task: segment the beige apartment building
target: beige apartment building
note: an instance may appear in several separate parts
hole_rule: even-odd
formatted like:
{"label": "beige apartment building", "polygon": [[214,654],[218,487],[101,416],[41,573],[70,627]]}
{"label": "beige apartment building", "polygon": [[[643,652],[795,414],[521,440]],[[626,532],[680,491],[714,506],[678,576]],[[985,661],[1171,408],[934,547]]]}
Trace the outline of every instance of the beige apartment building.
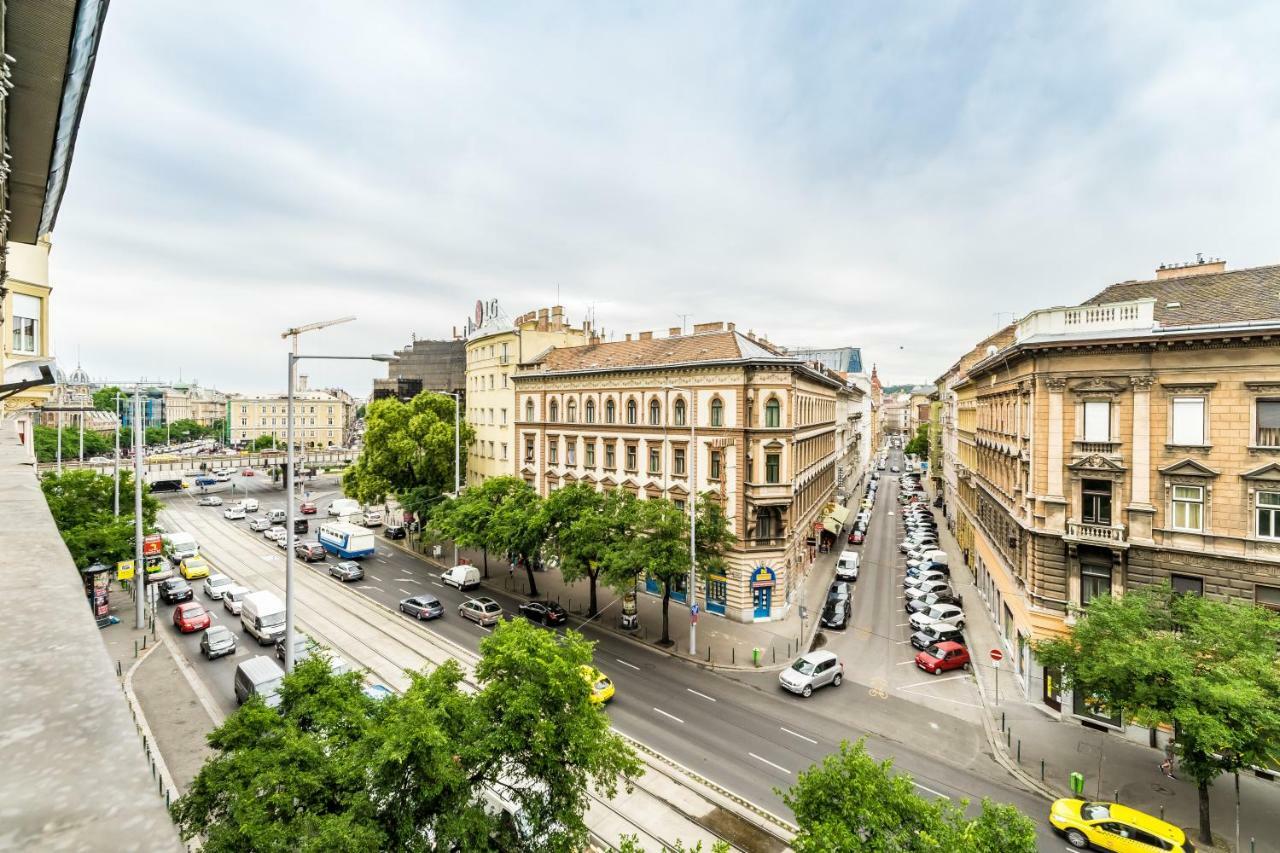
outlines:
{"label": "beige apartment building", "polygon": [[[306,449],[322,449],[331,445],[344,446],[348,435],[348,425],[352,420],[350,398],[343,400],[326,391],[305,391],[306,377],[300,376],[297,383],[304,389],[294,392],[294,428],[296,446]],[[225,413],[229,442],[235,444],[255,441],[259,436],[271,435],[279,447],[284,448],[287,442],[287,395],[252,396],[248,395],[233,395],[227,399]]]}
{"label": "beige apartment building", "polygon": [[513,377],[517,365],[526,359],[537,357],[553,347],[571,347],[585,344],[590,330],[588,323],[577,329],[566,322],[562,305],[530,311],[509,322],[496,301],[477,303],[476,321],[468,324],[466,347],[466,418],[477,436],[468,451],[466,466],[466,484],[476,484],[492,477],[515,475],[517,458],[515,429],[516,391]]}
{"label": "beige apartment building", "polygon": [[1179,591],[1280,609],[1280,298],[1280,265],[1227,272],[1222,261],[1158,269],[1155,279],[1114,284],[1079,306],[1035,310],[1017,324],[1012,342],[980,357],[958,377],[944,377],[939,387],[950,387],[956,439],[943,452],[955,478],[945,477],[949,513],[1023,687],[1053,708],[1114,726],[1120,722],[1075,696],[1067,707],[1055,679],[1036,664],[1030,642],[1063,633],[1092,598],[1166,581]]}
{"label": "beige apartment building", "polygon": [[[8,244],[6,269],[9,275],[0,287],[0,328],[5,332],[0,337],[0,380],[6,371],[19,363],[51,358],[50,317],[51,288],[49,284],[48,264],[50,244],[46,236],[32,244],[13,242]],[[51,384],[26,389],[0,401],[0,415],[37,408],[50,398],[54,390]]]}
{"label": "beige apartment building", "polygon": [[[838,399],[853,392],[831,371],[787,355],[763,339],[736,331],[733,324],[705,323],[686,336],[674,327],[664,339],[647,332],[608,344],[595,337],[586,345],[552,350],[523,362],[515,373],[518,473],[545,495],[566,483],[587,482],[599,488],[624,488],[642,498],[666,497],[683,506],[696,491],[718,494],[737,542],[727,556],[726,574],[707,577],[696,595],[704,612],[740,621],[765,621],[785,615],[804,576],[814,560],[826,524],[838,530],[845,512],[833,504],[838,459],[845,451],[837,445],[837,411],[852,408]],[[658,595],[659,584],[649,580],[645,590]],[[686,589],[677,590],[677,600],[686,601]]]}

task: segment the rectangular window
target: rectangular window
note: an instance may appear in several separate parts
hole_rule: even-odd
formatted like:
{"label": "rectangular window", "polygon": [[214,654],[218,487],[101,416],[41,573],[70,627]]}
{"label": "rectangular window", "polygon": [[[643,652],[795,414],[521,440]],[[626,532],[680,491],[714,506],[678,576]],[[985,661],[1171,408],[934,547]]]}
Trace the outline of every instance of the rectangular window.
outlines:
{"label": "rectangular window", "polygon": [[1256,405],[1256,445],[1264,447],[1280,447],[1280,400],[1257,400]]}
{"label": "rectangular window", "polygon": [[1110,442],[1110,403],[1105,401],[1085,401],[1084,406],[1084,441],[1091,442]]}
{"label": "rectangular window", "polygon": [[576,465],[576,452],[577,442],[576,438],[568,438],[566,441],[566,464],[572,466]]}
{"label": "rectangular window", "polygon": [[649,473],[654,474],[660,473],[660,452],[658,448],[649,448],[648,457],[648,467]]}
{"label": "rectangular window", "polygon": [[501,417],[500,423],[505,426],[507,423],[507,409],[505,408],[500,409]]}
{"label": "rectangular window", "polygon": [[1081,605],[1086,607],[1093,598],[1110,595],[1111,585],[1111,566],[1088,563],[1081,565]]}
{"label": "rectangular window", "polygon": [[494,452],[495,446],[494,448],[495,443],[492,441],[488,441],[488,454],[489,458],[494,458]]}
{"label": "rectangular window", "polygon": [[1260,538],[1280,540],[1280,492],[1270,491],[1258,491],[1255,496],[1256,514],[1256,535]]}
{"label": "rectangular window", "polygon": [[766,483],[775,484],[780,482],[780,454],[774,453],[767,453],[765,460],[765,477]]}
{"label": "rectangular window", "polygon": [[1174,529],[1188,531],[1199,532],[1203,530],[1203,488],[1198,486],[1188,486],[1174,485],[1172,492],[1172,525]]}
{"label": "rectangular window", "polygon": [[710,451],[710,468],[709,479],[718,480],[721,478],[721,451],[715,450]]}
{"label": "rectangular window", "polygon": [[558,464],[558,460],[559,438],[551,438],[548,442],[548,464]]}
{"label": "rectangular window", "polygon": [[1201,397],[1180,397],[1172,399],[1172,445],[1204,445],[1205,432],[1204,427],[1205,399]]}
{"label": "rectangular window", "polygon": [[509,387],[508,382],[508,374],[503,372],[502,377],[502,387],[505,389]]}
{"label": "rectangular window", "polygon": [[504,461],[508,459],[508,444],[504,442],[500,446],[501,454],[500,458]]}
{"label": "rectangular window", "polygon": [[1280,612],[1280,587],[1273,587],[1259,584],[1255,586],[1255,603],[1258,605],[1274,611]]}
{"label": "rectangular window", "polygon": [[589,468],[596,468],[596,446],[594,441],[587,441],[585,445],[585,466]]}
{"label": "rectangular window", "polygon": [[1088,523],[1111,525],[1112,484],[1108,481],[1102,480],[1083,480],[1082,485],[1082,510],[1081,521]]}
{"label": "rectangular window", "polygon": [[1192,576],[1173,574],[1171,577],[1171,585],[1174,593],[1179,594],[1192,594],[1198,596],[1203,596],[1203,578],[1196,576]]}
{"label": "rectangular window", "polygon": [[41,313],[41,299],[25,294],[13,293],[11,299],[13,319],[13,352],[37,356],[39,345],[39,320]]}
{"label": "rectangular window", "polygon": [[525,439],[525,462],[533,462],[535,458],[535,443],[534,438],[530,437]]}
{"label": "rectangular window", "polygon": [[605,468],[611,470],[616,467],[616,451],[614,441],[606,441],[604,446],[605,452]]}
{"label": "rectangular window", "polygon": [[626,471],[627,470],[633,471],[637,469],[637,449],[635,445],[627,445],[626,449],[625,464]]}
{"label": "rectangular window", "polygon": [[683,512],[687,506],[686,501],[677,499],[673,499],[673,503],[675,507],[679,510]]}
{"label": "rectangular window", "polygon": [[684,448],[675,448],[673,451],[673,473],[677,475],[683,475],[686,473],[685,469],[686,463],[686,452]]}

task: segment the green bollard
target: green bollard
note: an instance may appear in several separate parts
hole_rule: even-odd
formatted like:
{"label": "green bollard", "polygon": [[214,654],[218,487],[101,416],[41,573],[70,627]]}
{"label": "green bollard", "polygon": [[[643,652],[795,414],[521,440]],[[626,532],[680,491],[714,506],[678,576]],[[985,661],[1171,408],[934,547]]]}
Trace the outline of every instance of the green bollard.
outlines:
{"label": "green bollard", "polygon": [[758,668],[760,665],[761,648],[756,647],[752,649],[753,665]]}
{"label": "green bollard", "polygon": [[1071,791],[1078,796],[1083,795],[1085,782],[1083,774],[1078,772],[1072,772],[1069,777]]}

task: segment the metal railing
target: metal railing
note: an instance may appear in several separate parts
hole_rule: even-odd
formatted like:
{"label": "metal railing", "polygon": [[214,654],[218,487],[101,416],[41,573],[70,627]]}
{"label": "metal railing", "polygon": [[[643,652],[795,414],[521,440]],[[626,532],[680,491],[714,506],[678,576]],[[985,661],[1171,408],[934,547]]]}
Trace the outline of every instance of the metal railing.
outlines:
{"label": "metal railing", "polygon": [[1125,527],[1121,525],[1067,521],[1067,536],[1078,539],[1120,543],[1126,542]]}

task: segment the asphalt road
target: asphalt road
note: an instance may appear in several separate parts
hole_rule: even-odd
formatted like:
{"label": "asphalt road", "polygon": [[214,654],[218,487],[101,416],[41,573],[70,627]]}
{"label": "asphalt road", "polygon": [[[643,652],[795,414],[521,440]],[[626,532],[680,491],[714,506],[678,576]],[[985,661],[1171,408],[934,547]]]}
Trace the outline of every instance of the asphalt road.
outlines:
{"label": "asphalt road", "polygon": [[[792,820],[777,790],[793,785],[797,774],[837,749],[840,742],[865,737],[868,749],[876,758],[893,758],[897,768],[911,774],[920,790],[928,795],[977,801],[984,796],[1016,805],[1041,826],[1042,849],[1062,849],[1044,821],[1045,801],[1015,786],[989,755],[980,729],[956,716],[851,678],[840,687],[821,690],[807,700],[782,691],[772,673],[717,673],[664,655],[627,638],[571,618],[571,622],[596,644],[596,664],[614,680],[618,693],[608,709],[616,728],[771,812]],[[363,595],[395,611],[400,600],[426,590],[444,602],[446,615],[425,625],[449,640],[475,651],[486,630],[457,616],[457,605],[471,594],[440,585],[437,569],[379,537],[376,556],[365,559],[366,580],[345,585],[331,581],[345,595]],[[180,639],[182,649],[215,700],[228,713],[236,707],[231,683],[237,662],[265,651],[243,635],[236,620],[217,603],[205,601],[220,622],[236,631],[242,641],[235,656],[207,662],[198,654],[199,633]],[[247,545],[283,575],[283,551],[239,522],[224,521],[220,507],[198,507],[192,493],[165,497],[170,530],[182,528],[181,519],[195,513],[207,528],[210,518],[227,531],[215,539]],[[880,633],[887,618],[901,623],[901,592],[893,606],[882,597],[867,594],[868,581],[877,576],[866,568],[855,597],[855,624],[867,619],[873,632]],[[284,507],[284,494],[265,477],[236,477],[234,495],[258,497],[262,511]],[[878,515],[867,545],[876,555],[901,539],[885,536],[896,522],[885,510],[897,502],[887,493],[878,501]],[[323,510],[338,490],[334,479],[311,485],[312,497]],[[486,588],[511,615],[521,599]],[[170,606],[162,605],[157,621],[174,633]],[[327,563],[296,563],[295,571],[325,572]],[[218,560],[218,541],[202,541],[210,556]],[[230,483],[215,490],[231,498]]]}

